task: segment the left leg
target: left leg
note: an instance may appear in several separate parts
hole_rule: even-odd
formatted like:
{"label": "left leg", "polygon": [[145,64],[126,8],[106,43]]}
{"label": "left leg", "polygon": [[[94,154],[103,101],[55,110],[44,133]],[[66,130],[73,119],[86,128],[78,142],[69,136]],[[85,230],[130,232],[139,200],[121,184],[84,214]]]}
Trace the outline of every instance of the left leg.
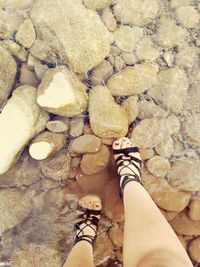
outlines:
{"label": "left leg", "polygon": [[95,240],[98,222],[100,217],[101,205],[101,201],[99,197],[94,195],[89,195],[82,198],[79,202],[80,210],[77,211],[77,220],[75,225],[77,230],[75,241],[75,244],[68,256],[67,260],[63,266],[64,267],[94,267],[93,260],[93,245]]}

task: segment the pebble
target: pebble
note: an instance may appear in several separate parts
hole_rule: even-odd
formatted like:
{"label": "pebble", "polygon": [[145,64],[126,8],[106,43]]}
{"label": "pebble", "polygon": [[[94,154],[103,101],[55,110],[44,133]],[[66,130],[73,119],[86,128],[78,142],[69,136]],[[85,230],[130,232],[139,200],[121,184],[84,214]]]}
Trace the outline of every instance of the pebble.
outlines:
{"label": "pebble", "polygon": [[108,88],[113,96],[119,96],[132,95],[141,93],[150,88],[157,83],[157,74],[158,70],[157,66],[152,64],[145,63],[143,64],[138,64],[133,67],[127,67],[120,72],[115,74],[108,80],[107,85]]}
{"label": "pebble", "polygon": [[136,61],[136,56],[132,53],[124,53],[123,51],[122,56],[122,57],[126,65],[130,66],[135,64],[137,60]]}
{"label": "pebble", "polygon": [[194,196],[194,199],[192,199],[189,206],[189,210],[188,212],[190,219],[196,221],[200,221],[200,198],[196,197],[196,199]]}
{"label": "pebble", "polygon": [[15,36],[17,42],[18,42],[23,46],[26,48],[30,48],[33,44],[35,40],[36,36],[35,30],[33,26],[32,21],[29,19],[25,19],[21,25],[20,23],[20,25],[17,32]]}
{"label": "pebble", "polygon": [[36,87],[38,86],[39,82],[34,72],[30,70],[27,66],[28,65],[23,64],[21,68],[20,69],[20,80],[19,78],[20,83],[24,85],[26,84],[31,86]]}
{"label": "pebble", "polygon": [[83,134],[84,126],[84,118],[82,117],[74,117],[70,122],[70,135],[73,137],[77,137],[82,135]]}
{"label": "pebble", "polygon": [[200,16],[197,10],[192,6],[183,6],[176,9],[175,14],[179,23],[184,27],[189,29],[193,28],[198,24],[200,17]]}
{"label": "pebble", "polygon": [[146,161],[146,167],[149,172],[156,177],[165,177],[170,168],[170,164],[168,160],[161,157],[157,155],[153,157]]}
{"label": "pebble", "polygon": [[200,134],[199,127],[200,115],[199,113],[195,113],[197,114],[188,115],[185,119],[181,126],[182,130],[185,131],[187,141],[192,144],[200,146]]}
{"label": "pebble", "polygon": [[106,83],[108,79],[113,73],[113,68],[111,64],[106,60],[104,60],[94,68],[91,72],[91,80],[93,85],[102,85]]}
{"label": "pebble", "polygon": [[102,145],[100,149],[97,153],[89,154],[84,154],[81,163],[81,169],[84,174],[90,175],[95,174],[101,171],[107,167],[110,159],[110,153],[108,148],[104,145]]}
{"label": "pebble", "polygon": [[198,263],[200,263],[200,237],[198,237],[196,238],[189,243],[189,245],[188,249],[189,255],[191,258],[193,260]]}
{"label": "pebble", "polygon": [[146,37],[145,37],[137,44],[137,48],[135,54],[139,60],[150,61],[155,61],[160,55],[160,53],[159,49],[151,39],[152,38]]}
{"label": "pebble", "polygon": [[139,111],[138,104],[138,100],[136,96],[130,96],[127,100],[123,101],[122,105],[126,111],[128,115],[128,119],[129,125],[135,121],[138,115]]}
{"label": "pebble", "polygon": [[102,13],[102,19],[104,23],[108,30],[112,32],[116,30],[117,28],[117,23],[115,18],[113,14],[110,9],[111,8],[105,8]]}
{"label": "pebble", "polygon": [[75,139],[72,143],[72,150],[75,152],[79,154],[91,153],[95,153],[99,151],[101,146],[101,139],[97,137],[94,135],[85,134]]}
{"label": "pebble", "polygon": [[69,127],[70,126],[66,125],[68,124],[60,120],[51,120],[53,121],[48,121],[46,125],[46,127],[50,132],[57,133],[62,133],[67,131]]}

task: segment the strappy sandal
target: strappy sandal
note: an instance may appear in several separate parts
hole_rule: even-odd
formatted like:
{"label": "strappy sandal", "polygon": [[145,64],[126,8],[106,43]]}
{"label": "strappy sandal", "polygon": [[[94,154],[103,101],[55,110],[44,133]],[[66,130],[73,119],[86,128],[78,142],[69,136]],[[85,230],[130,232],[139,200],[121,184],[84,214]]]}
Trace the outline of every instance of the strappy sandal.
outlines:
{"label": "strappy sandal", "polygon": [[142,184],[141,178],[141,170],[140,172],[142,162],[139,156],[134,156],[134,152],[135,153],[139,152],[138,148],[134,146],[135,147],[130,147],[118,149],[113,149],[113,151],[117,165],[118,173],[120,177],[120,187],[120,197],[123,198],[124,189],[126,185],[130,182],[135,181],[141,184]]}
{"label": "strappy sandal", "polygon": [[[95,216],[99,216],[101,214],[101,210],[94,210],[82,207],[83,206],[78,205],[77,211],[79,212],[83,212],[81,214],[77,215],[76,220],[80,220],[80,221],[75,223],[74,228],[75,232],[76,230],[76,235],[74,241],[73,246],[79,242],[83,240],[89,242],[92,246],[94,250],[94,246],[96,239],[97,235],[96,234],[98,228],[99,218]],[[93,236],[85,234],[84,235],[84,230],[86,227],[90,227],[94,232],[95,235]]]}

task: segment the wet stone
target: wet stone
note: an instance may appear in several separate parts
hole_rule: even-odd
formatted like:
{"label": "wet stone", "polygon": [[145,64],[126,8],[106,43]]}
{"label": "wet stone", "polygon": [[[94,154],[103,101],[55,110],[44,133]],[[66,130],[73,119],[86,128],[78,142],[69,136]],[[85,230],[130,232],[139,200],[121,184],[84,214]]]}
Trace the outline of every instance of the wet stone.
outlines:
{"label": "wet stone", "polygon": [[75,139],[72,143],[72,150],[77,153],[81,154],[90,153],[95,153],[99,151],[100,150],[101,142],[100,138],[97,137],[93,135],[83,135]]}

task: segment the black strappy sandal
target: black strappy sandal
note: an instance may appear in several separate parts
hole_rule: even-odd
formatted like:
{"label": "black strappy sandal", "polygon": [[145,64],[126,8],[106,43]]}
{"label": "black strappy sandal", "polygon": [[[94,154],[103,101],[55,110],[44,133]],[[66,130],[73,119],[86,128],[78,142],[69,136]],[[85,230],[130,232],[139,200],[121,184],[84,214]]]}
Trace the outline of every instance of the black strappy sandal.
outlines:
{"label": "black strappy sandal", "polygon": [[[119,175],[122,180],[122,182],[120,182],[120,197],[123,198],[123,195],[124,189],[127,183],[134,181],[138,182],[138,183],[142,184],[141,177],[141,172],[140,170],[142,162],[141,159],[135,156],[133,156],[133,153],[139,152],[138,148],[136,147],[126,147],[128,148],[117,149],[113,149],[114,155],[118,157],[115,157],[115,159],[117,164],[118,172]],[[130,172],[126,173],[124,173],[122,172],[126,169],[130,170]],[[130,168],[130,165],[134,167]],[[138,175],[136,172],[137,169]],[[134,170],[135,167],[135,172]]]}
{"label": "black strappy sandal", "polygon": [[[79,222],[75,223],[74,228],[75,231],[77,232],[74,241],[73,246],[82,240],[89,242],[92,246],[94,250],[94,244],[96,240],[97,235],[96,234],[98,228],[99,218],[95,216],[97,216],[101,214],[101,210],[94,210],[85,208],[79,205],[77,209],[78,211],[82,211],[82,213],[77,216],[76,219],[77,220],[81,219],[80,220]],[[87,227],[89,227],[94,231],[95,235],[93,236],[84,234],[84,229]],[[86,225],[81,228],[79,227],[82,225],[84,224]],[[94,227],[95,225],[96,227],[96,228]]]}

